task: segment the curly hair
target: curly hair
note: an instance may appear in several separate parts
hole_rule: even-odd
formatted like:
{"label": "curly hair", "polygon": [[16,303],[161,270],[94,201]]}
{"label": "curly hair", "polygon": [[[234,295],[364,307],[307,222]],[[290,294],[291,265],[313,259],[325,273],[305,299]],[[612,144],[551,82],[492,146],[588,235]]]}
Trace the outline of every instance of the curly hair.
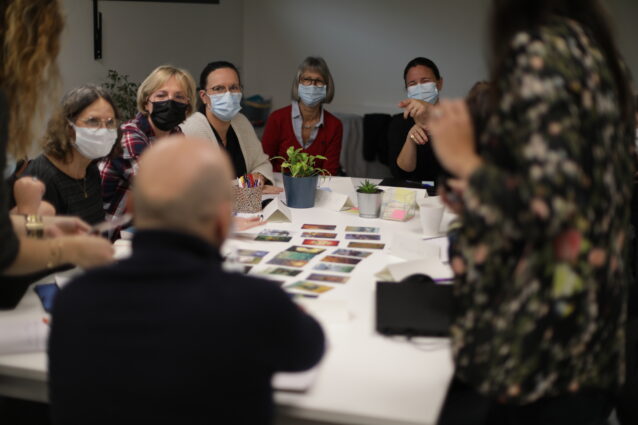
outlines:
{"label": "curly hair", "polygon": [[[74,123],[82,112],[88,107],[98,100],[103,99],[112,107],[116,122],[120,122],[120,116],[117,108],[108,91],[103,87],[91,84],[87,84],[82,86],[72,89],[63,96],[60,106],[49,121],[47,127],[43,140],[43,150],[45,154],[66,163],[70,161],[74,146],[73,130],[70,123]],[[120,144],[114,143],[114,150]]]}
{"label": "curly hair", "polygon": [[47,105],[42,99],[52,99],[58,86],[59,76],[56,60],[60,47],[60,36],[64,23],[57,0],[1,0],[0,5],[0,86],[7,98],[9,110],[9,129],[8,152],[17,158],[26,158],[32,142],[33,125],[42,117]]}

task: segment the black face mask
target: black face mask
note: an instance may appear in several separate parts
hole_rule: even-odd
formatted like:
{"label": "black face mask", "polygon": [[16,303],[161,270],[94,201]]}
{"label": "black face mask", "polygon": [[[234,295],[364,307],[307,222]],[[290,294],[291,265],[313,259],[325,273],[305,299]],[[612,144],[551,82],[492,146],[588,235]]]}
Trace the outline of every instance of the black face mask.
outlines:
{"label": "black face mask", "polygon": [[175,100],[167,100],[165,101],[152,102],[153,110],[150,116],[152,121],[159,130],[166,131],[170,131],[184,121],[186,117],[186,111],[188,107],[188,104],[174,101]]}

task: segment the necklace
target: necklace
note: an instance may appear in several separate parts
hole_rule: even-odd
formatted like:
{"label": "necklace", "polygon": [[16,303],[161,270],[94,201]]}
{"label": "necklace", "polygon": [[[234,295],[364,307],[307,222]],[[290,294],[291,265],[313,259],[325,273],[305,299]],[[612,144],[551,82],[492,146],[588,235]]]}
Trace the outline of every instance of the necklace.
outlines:
{"label": "necklace", "polygon": [[78,180],[80,179],[73,179],[77,184],[82,191],[84,195],[85,200],[86,199],[88,198],[88,194],[86,188],[86,177],[85,177],[80,180],[82,180],[82,184],[81,186]]}

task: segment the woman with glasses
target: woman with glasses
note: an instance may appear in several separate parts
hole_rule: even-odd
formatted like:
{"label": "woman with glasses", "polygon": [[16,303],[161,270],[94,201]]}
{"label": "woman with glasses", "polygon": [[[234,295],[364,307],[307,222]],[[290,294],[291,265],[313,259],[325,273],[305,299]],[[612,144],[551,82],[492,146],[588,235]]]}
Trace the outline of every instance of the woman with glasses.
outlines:
{"label": "woman with glasses", "polygon": [[264,193],[280,193],[282,189],[271,186],[274,180],[272,166],[262,147],[253,127],[246,117],[239,112],[241,108],[242,88],[238,70],[232,63],[224,61],[216,61],[208,64],[203,70],[200,77],[199,95],[202,103],[197,112],[188,118],[180,127],[187,136],[202,138],[210,140],[227,152],[233,165],[235,177],[239,177],[249,173],[260,185],[264,186]]}
{"label": "woman with glasses", "polygon": [[170,66],[160,66],[153,71],[142,83],[138,89],[137,96],[138,115],[121,126],[121,136],[120,141],[121,153],[114,157],[105,159],[100,165],[102,184],[102,193],[106,215],[109,220],[122,216],[126,211],[126,200],[133,178],[137,171],[137,161],[144,149],[158,139],[170,134],[181,133],[179,126],[194,111],[195,97],[195,84],[193,78],[187,71]]}
{"label": "woman with glasses", "polygon": [[23,175],[36,177],[44,183],[45,189],[43,200],[51,204],[58,214],[78,216],[91,225],[104,221],[99,172],[95,161],[110,154],[117,138],[118,118],[117,109],[107,91],[99,86],[86,85],[71,90],[63,97],[60,109],[49,122],[44,141],[43,153],[30,162]]}
{"label": "woman with glasses", "polygon": [[[266,125],[262,141],[264,150],[269,157],[280,156],[286,156],[286,152],[289,147],[302,148],[304,152],[313,155],[322,155],[326,157],[326,161],[318,161],[319,167],[325,168],[333,175],[337,175],[339,171],[339,160],[341,149],[343,128],[340,120],[324,109],[323,105],[331,102],[334,96],[334,83],[326,62],[321,57],[308,57],[299,66],[292,84],[292,104],[276,111],[271,114]],[[281,160],[273,160],[274,171],[280,171]]]}

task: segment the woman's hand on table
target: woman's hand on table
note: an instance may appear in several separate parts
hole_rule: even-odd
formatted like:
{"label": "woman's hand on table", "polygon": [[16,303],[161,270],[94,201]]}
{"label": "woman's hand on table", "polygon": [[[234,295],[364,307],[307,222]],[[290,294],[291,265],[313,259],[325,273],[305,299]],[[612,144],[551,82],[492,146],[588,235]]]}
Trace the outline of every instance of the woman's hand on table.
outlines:
{"label": "woman's hand on table", "polygon": [[234,217],[234,225],[235,231],[242,231],[250,229],[258,226],[264,224],[264,221],[262,221],[261,217],[258,216],[254,217],[248,217],[250,218],[242,217]]}
{"label": "woman's hand on table", "polygon": [[262,194],[278,194],[282,192],[283,192],[284,189],[283,188],[271,185],[264,185],[263,187]]}
{"label": "woman's hand on table", "polygon": [[432,135],[432,144],[436,155],[441,164],[451,173],[462,180],[466,180],[483,162],[476,152],[473,127],[468,108],[465,100],[442,100],[430,115],[428,122],[428,127]]}

